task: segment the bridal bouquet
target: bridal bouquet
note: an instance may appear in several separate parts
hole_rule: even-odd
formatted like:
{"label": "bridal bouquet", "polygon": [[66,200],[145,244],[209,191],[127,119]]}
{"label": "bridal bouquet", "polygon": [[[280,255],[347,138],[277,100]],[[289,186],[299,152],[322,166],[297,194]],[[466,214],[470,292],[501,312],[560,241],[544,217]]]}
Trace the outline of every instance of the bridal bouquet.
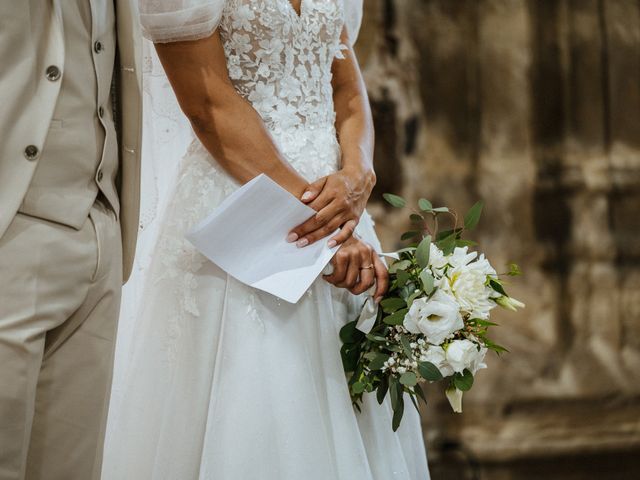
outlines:
{"label": "bridal bouquet", "polygon": [[[479,201],[471,208],[460,226],[456,213],[445,207],[434,208],[428,200],[420,199],[416,210],[411,213],[412,230],[403,234],[401,239],[413,242],[396,253],[397,260],[390,266],[390,288],[384,299],[377,306],[372,299],[367,300],[359,319],[344,326],[339,334],[343,343],[341,352],[353,402],[358,409],[364,393],[375,391],[380,404],[389,393],[394,414],[392,424],[394,432],[399,427],[404,411],[404,392],[416,407],[418,397],[427,403],[420,382],[445,381],[445,394],[455,412],[462,412],[462,395],[472,387],[476,373],[485,367],[484,358],[489,349],[499,354],[507,350],[487,338],[488,329],[496,324],[489,321],[491,310],[498,306],[514,311],[524,304],[506,294],[502,277],[521,274],[517,265],[511,264],[507,273],[498,275],[484,255],[468,249],[477,243],[463,238],[465,231],[474,229],[479,220],[483,205]],[[397,195],[384,194],[385,201],[398,208],[406,207],[406,201]],[[442,216],[452,217],[452,229],[439,230],[439,222]]]}

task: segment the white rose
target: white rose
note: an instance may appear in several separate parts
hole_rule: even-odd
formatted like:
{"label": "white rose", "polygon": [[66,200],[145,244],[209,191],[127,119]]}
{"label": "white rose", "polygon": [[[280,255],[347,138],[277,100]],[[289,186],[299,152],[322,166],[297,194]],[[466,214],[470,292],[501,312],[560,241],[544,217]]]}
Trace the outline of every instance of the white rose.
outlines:
{"label": "white rose", "polygon": [[455,340],[449,344],[446,350],[446,360],[454,371],[460,373],[467,369],[474,375],[479,370],[487,367],[483,362],[487,349],[483,347],[479,349],[477,344],[467,339]]}
{"label": "white rose", "polygon": [[464,327],[463,319],[459,311],[459,306],[452,296],[438,289],[434,295],[427,299],[423,297],[415,300],[412,304],[404,319],[404,327],[410,332],[416,334],[421,333],[425,335],[430,343],[438,345],[444,342],[446,338],[456,331]]}
{"label": "white rose", "polygon": [[446,360],[446,356],[445,351],[442,347],[430,345],[424,354],[420,358],[421,361],[427,361],[435,365],[439,370],[443,377],[453,376],[454,371],[451,367]]}
{"label": "white rose", "polygon": [[483,255],[476,261],[469,263],[475,256],[475,252],[466,255],[466,248],[457,248],[448,260],[452,267],[448,269],[445,279],[444,277],[438,286],[455,297],[459,304],[461,311],[467,313],[473,318],[488,319],[490,310],[497,305],[492,297],[494,296],[494,290],[486,285],[488,275],[496,275],[495,271]]}

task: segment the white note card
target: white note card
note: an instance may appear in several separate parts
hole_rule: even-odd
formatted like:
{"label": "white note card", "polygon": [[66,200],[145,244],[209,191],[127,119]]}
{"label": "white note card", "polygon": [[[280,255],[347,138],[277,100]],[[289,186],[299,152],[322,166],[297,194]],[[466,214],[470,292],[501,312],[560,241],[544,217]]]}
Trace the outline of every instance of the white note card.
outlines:
{"label": "white note card", "polygon": [[263,173],[241,187],[224,200],[208,217],[187,234],[186,238],[206,257],[236,279],[250,286],[272,294],[291,303],[296,303],[317,278],[336,252],[338,247],[329,248],[325,239],[300,249],[293,243],[287,243],[286,238],[290,230],[312,217],[316,212],[281,187]]}

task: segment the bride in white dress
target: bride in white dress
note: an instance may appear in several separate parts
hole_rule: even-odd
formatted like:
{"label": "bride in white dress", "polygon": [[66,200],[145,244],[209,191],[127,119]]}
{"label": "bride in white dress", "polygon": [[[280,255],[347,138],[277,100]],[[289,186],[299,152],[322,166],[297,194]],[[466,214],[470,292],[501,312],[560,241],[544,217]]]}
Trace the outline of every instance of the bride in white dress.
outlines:
{"label": "bride in white dress", "polygon": [[[104,480],[426,480],[429,476],[418,413],[408,409],[399,431],[391,432],[391,408],[387,401],[380,407],[374,397],[366,397],[361,414],[353,410],[341,362],[339,328],[356,317],[364,299],[359,295],[373,283],[372,264],[381,265],[363,241],[380,250],[370,217],[364,211],[352,238],[351,231],[368,197],[372,184],[348,184],[357,164],[370,165],[371,122],[368,107],[364,108],[361,78],[349,39],[355,37],[363,0],[140,0],[143,28],[147,37],[153,40],[182,107],[197,133],[179,167],[178,178],[159,232],[140,303],[117,408],[112,409],[103,476]],[[338,225],[344,226],[337,239],[344,250],[333,277],[319,278],[297,304],[290,304],[239,283],[199,254],[184,238],[186,232],[208,214],[240,184],[264,172],[297,196],[312,192],[305,200],[323,215],[295,231],[292,241],[314,241]],[[220,117],[221,113],[230,103],[235,113]],[[345,86],[346,97],[339,97],[338,86]]]}

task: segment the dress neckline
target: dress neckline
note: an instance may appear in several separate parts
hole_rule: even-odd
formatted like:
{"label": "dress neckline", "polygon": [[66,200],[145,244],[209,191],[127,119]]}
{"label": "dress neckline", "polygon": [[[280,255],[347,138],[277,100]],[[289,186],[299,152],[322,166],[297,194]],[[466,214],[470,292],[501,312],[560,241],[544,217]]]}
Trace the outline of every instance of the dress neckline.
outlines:
{"label": "dress neckline", "polygon": [[289,6],[298,19],[301,19],[304,13],[304,5],[306,0],[301,0],[299,8],[300,8],[300,11],[296,10],[296,9],[293,3],[293,0],[286,0],[286,2]]}

